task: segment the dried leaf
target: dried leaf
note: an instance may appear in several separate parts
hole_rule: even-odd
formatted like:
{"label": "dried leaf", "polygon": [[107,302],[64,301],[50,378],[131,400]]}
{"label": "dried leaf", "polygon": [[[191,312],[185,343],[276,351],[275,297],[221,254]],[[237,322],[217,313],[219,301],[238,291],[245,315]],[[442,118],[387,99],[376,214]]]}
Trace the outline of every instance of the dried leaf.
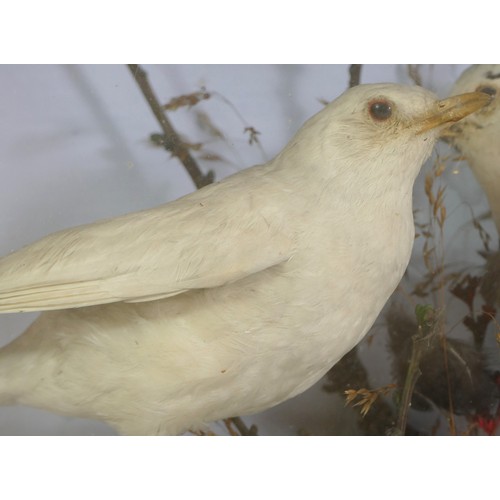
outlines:
{"label": "dried leaf", "polygon": [[428,244],[429,240],[426,240],[423,250],[423,257],[424,263],[426,267],[429,271],[434,272],[434,268],[433,264],[431,260],[435,252],[435,247],[428,248]]}
{"label": "dried leaf", "polygon": [[450,288],[450,292],[456,297],[465,303],[468,307],[470,312],[473,312],[473,305],[474,301],[480,281],[481,281],[479,277],[467,274],[452,288]]}
{"label": "dried leaf", "polygon": [[185,148],[190,149],[196,151],[198,151],[203,147],[203,143],[194,143],[182,142],[182,144]]}
{"label": "dried leaf", "polygon": [[440,177],[442,175],[446,168],[447,163],[446,162],[447,158],[437,161],[436,164],[435,171],[435,175],[436,177]]}
{"label": "dried leaf", "polygon": [[474,228],[478,231],[481,240],[483,244],[483,246],[486,252],[490,252],[490,245],[491,237],[488,232],[484,230],[484,229],[480,223],[474,216],[474,214],[472,214],[472,219]]}
{"label": "dried leaf", "polygon": [[345,390],[344,393],[346,396],[346,402],[345,404],[346,406],[357,397],[357,391],[353,389],[348,389],[350,390]]}
{"label": "dried leaf", "polygon": [[472,312],[464,318],[463,323],[473,334],[476,345],[482,346],[486,335],[486,331],[490,322],[492,321],[496,310],[488,305],[482,305],[482,313],[478,316],[476,318]]}
{"label": "dried leaf", "polygon": [[425,178],[425,182],[424,186],[425,188],[425,192],[431,206],[433,206],[435,201],[434,194],[433,196],[432,190],[434,179],[432,175],[433,174],[428,173]]}
{"label": "dried leaf", "polygon": [[200,159],[206,161],[216,161],[225,163],[229,162],[223,157],[215,153],[207,152],[204,154],[197,157]]}
{"label": "dried leaf", "polygon": [[441,230],[444,226],[444,223],[446,219],[447,211],[446,212],[446,208],[443,204],[443,206],[441,206],[440,212],[438,220],[439,226],[440,224]]}
{"label": "dried leaf", "polygon": [[[172,150],[173,146],[172,142],[169,142],[169,138],[167,138],[164,134],[156,133],[152,133],[149,138],[150,142],[156,146],[162,147],[170,151]],[[181,145],[186,149],[194,150],[195,151],[199,151],[203,147],[203,143],[192,143],[181,141]]]}
{"label": "dried leaf", "polygon": [[207,132],[212,136],[216,138],[224,139],[224,134],[214,125],[209,117],[206,113],[202,112],[197,112],[196,117],[198,126],[203,130]]}
{"label": "dried leaf", "polygon": [[444,194],[446,189],[446,187],[439,187],[437,193],[435,201],[433,208],[433,214],[435,218],[437,214],[437,212],[443,205]]}
{"label": "dried leaf", "polygon": [[[379,397],[385,395],[395,388],[396,384],[389,384],[389,385],[376,389],[371,390],[363,388],[357,390],[351,389],[343,391],[346,396],[346,406],[350,404],[354,407],[361,406],[360,413],[363,418],[368,413],[372,406]],[[353,403],[356,398],[360,399],[354,403]]]}
{"label": "dried leaf", "polygon": [[251,145],[255,143],[259,143],[259,141],[257,135],[260,135],[260,132],[255,129],[254,127],[249,126],[244,128],[244,133],[248,132],[249,134],[249,144]]}
{"label": "dried leaf", "polygon": [[211,94],[203,90],[204,91],[200,91],[172,98],[168,103],[162,106],[163,109],[170,111],[174,111],[182,107],[187,106],[191,107],[199,103],[200,101],[208,99],[211,97]]}

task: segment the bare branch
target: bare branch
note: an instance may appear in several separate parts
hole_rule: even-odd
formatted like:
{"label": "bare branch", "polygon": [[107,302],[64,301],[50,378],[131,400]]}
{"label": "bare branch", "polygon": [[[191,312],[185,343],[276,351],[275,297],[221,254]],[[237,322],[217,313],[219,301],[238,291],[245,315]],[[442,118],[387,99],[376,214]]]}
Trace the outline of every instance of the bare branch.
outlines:
{"label": "bare branch", "polygon": [[201,91],[195,92],[188,94],[172,98],[168,103],[162,106],[163,109],[170,111],[174,111],[182,107],[187,107],[191,108],[203,100],[209,99],[212,95],[204,90]]}
{"label": "bare branch", "polygon": [[198,189],[213,182],[213,174],[204,175],[196,162],[183,142],[180,138],[168,119],[153,91],[148,81],[146,72],[137,64],[129,64],[128,66],[133,76],[140,88],[158,122],[160,125],[165,136],[165,147],[175,156],[179,159],[186,169],[195,185]]}
{"label": "bare branch", "polygon": [[[196,187],[198,189],[213,182],[213,172],[204,175],[191,155],[188,149],[196,149],[192,147],[194,146],[182,141],[168,119],[164,111],[165,106],[161,105],[155,95],[148,81],[146,72],[137,64],[129,64],[128,66],[132,74],[160,125],[164,134],[161,138],[155,137],[156,140],[161,140],[164,147],[180,160],[188,172]],[[180,100],[171,101],[168,106],[173,110],[182,105],[195,105],[199,100],[206,99],[210,96],[208,93],[198,93],[187,96],[183,96]],[[257,428],[253,424],[249,430],[240,417],[235,417],[226,420],[233,424],[237,428],[241,435],[257,435]]]}
{"label": "bare branch", "polygon": [[419,69],[420,65],[416,65],[408,64],[408,74],[411,79],[414,83],[414,84],[418,86],[422,86],[422,80]]}
{"label": "bare branch", "polygon": [[396,426],[392,433],[395,435],[405,435],[407,423],[408,413],[410,407],[414,389],[417,381],[421,374],[420,366],[420,362],[424,353],[429,347],[429,341],[432,336],[437,334],[437,330],[439,323],[435,310],[430,306],[417,305],[416,312],[418,326],[417,331],[412,337],[412,347],[411,356],[401,398]]}
{"label": "bare branch", "polygon": [[359,85],[360,81],[361,72],[362,66],[361,64],[351,64],[349,68],[350,79],[349,82],[349,88]]}

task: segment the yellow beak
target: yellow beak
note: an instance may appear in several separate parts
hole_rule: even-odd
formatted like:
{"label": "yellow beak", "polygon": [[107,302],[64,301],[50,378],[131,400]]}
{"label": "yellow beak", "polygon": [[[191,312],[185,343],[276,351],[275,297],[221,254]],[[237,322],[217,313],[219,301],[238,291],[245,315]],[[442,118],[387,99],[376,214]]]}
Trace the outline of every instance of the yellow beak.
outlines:
{"label": "yellow beak", "polygon": [[451,97],[437,102],[437,107],[434,112],[424,117],[417,125],[417,133],[422,133],[431,129],[454,122],[458,121],[470,114],[480,109],[492,101],[492,96],[482,92],[472,92]]}

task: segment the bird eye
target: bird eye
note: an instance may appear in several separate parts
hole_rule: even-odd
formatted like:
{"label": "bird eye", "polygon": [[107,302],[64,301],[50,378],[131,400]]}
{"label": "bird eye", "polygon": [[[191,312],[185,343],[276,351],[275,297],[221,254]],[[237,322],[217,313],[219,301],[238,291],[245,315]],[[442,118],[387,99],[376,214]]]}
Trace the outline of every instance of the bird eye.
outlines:
{"label": "bird eye", "polygon": [[480,86],[475,90],[489,95],[493,97],[494,96],[495,96],[497,92],[496,88],[489,86]]}
{"label": "bird eye", "polygon": [[384,100],[378,100],[373,102],[369,106],[369,112],[373,119],[379,121],[384,121],[388,119],[392,116],[392,107],[390,103]]}

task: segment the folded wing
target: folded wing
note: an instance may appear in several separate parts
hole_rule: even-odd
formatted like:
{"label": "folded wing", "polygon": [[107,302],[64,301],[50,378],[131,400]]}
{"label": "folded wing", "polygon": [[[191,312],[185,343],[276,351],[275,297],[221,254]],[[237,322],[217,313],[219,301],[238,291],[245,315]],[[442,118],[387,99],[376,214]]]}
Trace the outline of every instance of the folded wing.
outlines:
{"label": "folded wing", "polygon": [[239,175],[157,208],[66,230],[50,235],[0,260],[0,312],[12,312],[72,308],[121,301],[136,302],[168,297],[193,289],[217,287],[237,280],[288,260],[293,253],[293,245],[283,226],[283,221],[277,210],[264,206],[262,200],[272,198],[272,192],[262,198],[255,190],[249,191],[245,185],[245,176]]}

